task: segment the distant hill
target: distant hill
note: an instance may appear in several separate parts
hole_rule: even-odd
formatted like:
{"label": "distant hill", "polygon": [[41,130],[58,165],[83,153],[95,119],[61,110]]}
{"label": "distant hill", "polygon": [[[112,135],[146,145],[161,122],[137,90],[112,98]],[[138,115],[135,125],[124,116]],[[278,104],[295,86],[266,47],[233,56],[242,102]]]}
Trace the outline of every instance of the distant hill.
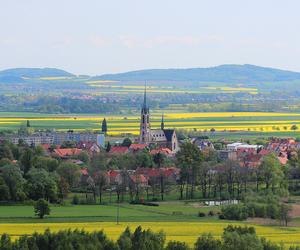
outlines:
{"label": "distant hill", "polygon": [[74,75],[66,71],[60,69],[50,68],[17,68],[15,69],[9,69],[0,71],[0,79],[4,77],[7,79],[16,79],[24,77],[32,78],[45,77],[56,77],[61,76],[66,77],[70,77],[74,76]]}
{"label": "distant hill", "polygon": [[133,81],[173,81],[204,82],[230,82],[234,83],[247,82],[272,82],[289,81],[300,80],[300,73],[272,68],[261,67],[253,65],[246,64],[244,65],[223,65],[215,67],[205,68],[170,69],[157,69],[141,70],[122,73],[114,74],[109,74],[93,77],[93,79],[106,80]]}

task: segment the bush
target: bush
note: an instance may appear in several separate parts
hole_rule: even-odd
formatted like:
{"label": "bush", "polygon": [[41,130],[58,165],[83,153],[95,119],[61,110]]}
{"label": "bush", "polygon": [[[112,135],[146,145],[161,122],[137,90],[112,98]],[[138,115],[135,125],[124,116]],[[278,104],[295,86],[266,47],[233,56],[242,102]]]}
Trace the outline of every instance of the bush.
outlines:
{"label": "bush", "polygon": [[205,217],[207,215],[203,212],[198,212],[198,217]]}
{"label": "bush", "polygon": [[221,212],[224,217],[224,219],[235,220],[244,220],[248,218],[248,215],[247,208],[245,205],[241,204],[235,204],[233,205],[229,205],[222,207]]}
{"label": "bush", "polygon": [[208,212],[208,216],[215,216],[215,212],[211,210]]}
{"label": "bush", "polygon": [[177,241],[171,241],[166,245],[168,246],[164,249],[167,250],[190,250],[190,249],[186,243]]}
{"label": "bush", "polygon": [[50,209],[49,205],[47,201],[43,199],[40,199],[35,203],[34,208],[35,215],[39,216],[40,219],[44,218],[45,215],[49,215],[50,213]]}
{"label": "bush", "polygon": [[77,205],[79,204],[79,197],[76,195],[74,195],[72,199],[72,204]]}

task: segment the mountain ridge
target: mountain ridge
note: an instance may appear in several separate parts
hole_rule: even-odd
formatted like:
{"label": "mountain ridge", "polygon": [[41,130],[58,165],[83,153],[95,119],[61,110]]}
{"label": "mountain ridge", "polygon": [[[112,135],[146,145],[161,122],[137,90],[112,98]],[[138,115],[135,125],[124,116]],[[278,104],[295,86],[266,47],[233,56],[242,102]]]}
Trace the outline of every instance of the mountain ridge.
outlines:
{"label": "mountain ridge", "polygon": [[219,66],[203,68],[183,68],[155,69],[137,70],[114,74],[106,74],[93,77],[93,79],[106,80],[133,81],[148,81],[155,80],[178,81],[196,81],[219,82],[239,82],[243,81],[252,82],[268,81],[272,82],[298,80],[300,80],[300,72],[296,72],[287,70],[283,70],[274,68],[264,67],[248,64],[241,65],[233,64],[224,64]]}

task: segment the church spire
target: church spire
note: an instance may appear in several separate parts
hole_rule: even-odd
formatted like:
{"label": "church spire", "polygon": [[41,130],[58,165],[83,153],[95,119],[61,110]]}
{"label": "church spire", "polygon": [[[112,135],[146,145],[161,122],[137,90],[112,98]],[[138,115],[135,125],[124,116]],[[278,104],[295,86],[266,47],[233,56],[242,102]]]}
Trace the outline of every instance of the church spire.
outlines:
{"label": "church spire", "polygon": [[146,90],[146,81],[145,83],[144,94],[144,98],[143,107],[146,108],[147,107],[147,103]]}
{"label": "church spire", "polygon": [[146,82],[145,82],[144,97],[142,108],[142,113],[149,113],[149,108],[147,106],[147,99],[146,86]]}
{"label": "church spire", "polygon": [[161,127],[162,131],[164,128],[164,113],[162,113]]}

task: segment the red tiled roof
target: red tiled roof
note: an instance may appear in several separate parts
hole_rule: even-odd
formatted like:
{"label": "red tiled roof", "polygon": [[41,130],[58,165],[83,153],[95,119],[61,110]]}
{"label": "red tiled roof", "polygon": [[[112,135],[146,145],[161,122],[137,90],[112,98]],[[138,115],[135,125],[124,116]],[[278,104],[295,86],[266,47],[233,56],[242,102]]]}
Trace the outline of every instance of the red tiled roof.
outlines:
{"label": "red tiled roof", "polygon": [[110,153],[127,153],[128,151],[128,147],[122,146],[113,146],[109,152]]}
{"label": "red tiled roof", "polygon": [[54,153],[58,155],[59,157],[63,157],[77,155],[81,153],[82,151],[81,149],[73,148],[66,148],[62,149],[60,148],[58,149],[54,149]]}
{"label": "red tiled roof", "polygon": [[87,168],[82,168],[84,169],[80,169],[80,171],[81,175],[85,175],[85,176],[89,175],[88,170]]}
{"label": "red tiled roof", "polygon": [[259,153],[261,155],[267,155],[271,153],[271,151],[266,149],[262,149]]}
{"label": "red tiled roof", "polygon": [[137,175],[135,174],[131,175],[130,174],[130,179],[135,183],[143,183],[143,184],[147,183],[147,179],[144,175],[140,174]]}
{"label": "red tiled roof", "polygon": [[50,144],[41,144],[41,147],[46,151],[48,151],[50,147]]}
{"label": "red tiled roof", "polygon": [[163,173],[163,176],[168,177],[174,173],[175,174],[179,174],[180,170],[179,169],[174,167],[169,167],[171,168],[159,168],[161,169],[153,168],[139,168],[137,169],[137,173],[142,174],[146,176],[151,178],[152,177],[158,177],[162,175]]}
{"label": "red tiled roof", "polygon": [[287,164],[288,160],[288,158],[284,156],[282,157],[277,157],[280,163],[283,165]]}
{"label": "red tiled roof", "polygon": [[117,177],[120,173],[119,171],[111,170],[110,170],[107,172],[108,176],[113,178]]}
{"label": "red tiled roof", "polygon": [[131,144],[129,148],[129,149],[134,150],[141,150],[146,148],[147,146],[147,144]]}
{"label": "red tiled roof", "polygon": [[161,148],[159,149],[154,149],[150,151],[150,154],[154,155],[159,153],[163,154],[168,155],[172,154],[172,151],[168,148]]}

